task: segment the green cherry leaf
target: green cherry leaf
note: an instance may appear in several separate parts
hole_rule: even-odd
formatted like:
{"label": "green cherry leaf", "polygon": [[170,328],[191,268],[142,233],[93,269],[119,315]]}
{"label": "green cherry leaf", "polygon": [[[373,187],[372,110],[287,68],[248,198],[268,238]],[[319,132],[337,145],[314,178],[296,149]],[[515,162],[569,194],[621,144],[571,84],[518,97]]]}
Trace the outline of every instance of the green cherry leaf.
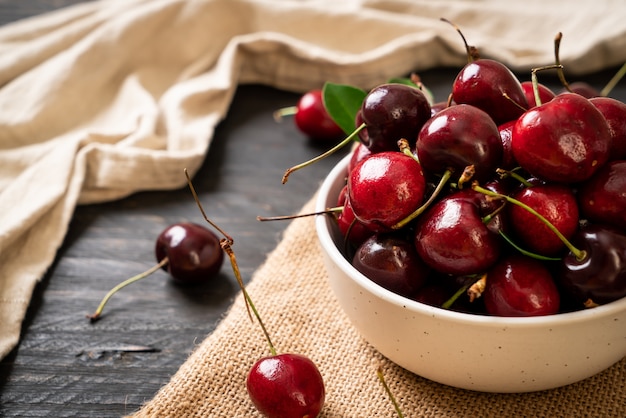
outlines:
{"label": "green cherry leaf", "polygon": [[338,84],[326,82],[322,90],[322,96],[325,108],[330,116],[344,132],[348,135],[355,131],[355,121],[356,115],[361,106],[363,101],[367,94],[364,90],[353,86],[342,84]]}

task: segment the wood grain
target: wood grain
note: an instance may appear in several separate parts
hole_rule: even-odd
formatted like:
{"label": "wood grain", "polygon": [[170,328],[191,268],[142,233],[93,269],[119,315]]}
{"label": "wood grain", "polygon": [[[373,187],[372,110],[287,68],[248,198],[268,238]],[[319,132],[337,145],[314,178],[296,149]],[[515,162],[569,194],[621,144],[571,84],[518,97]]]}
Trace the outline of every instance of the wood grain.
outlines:
{"label": "wood grain", "polygon": [[[57,417],[84,416],[115,417],[134,411],[168,381],[198,343],[211,332],[227,312],[238,290],[229,265],[214,282],[198,287],[185,288],[174,284],[161,270],[145,281],[134,284],[112,298],[101,321],[91,324],[84,316],[94,310],[102,297],[114,284],[151,266],[154,262],[154,239],[169,224],[184,220],[204,222],[187,188],[175,191],[140,193],[119,201],[77,208],[64,243],[52,267],[35,290],[19,347],[0,363],[0,415],[8,417]],[[284,170],[292,165],[312,158],[326,149],[305,139],[288,119],[278,125],[272,118],[273,110],[296,103],[297,95],[263,86],[252,85],[239,88],[226,119],[219,125],[204,164],[193,181],[208,215],[235,238],[235,250],[246,281],[279,241],[287,222],[257,222],[256,216],[295,214],[312,195],[329,170],[347,151],[340,152],[292,176],[286,186],[279,183]],[[6,22],[77,2],[78,1],[0,1],[0,23]],[[426,71],[421,77],[441,101],[447,97],[456,69]],[[588,77],[599,88],[613,75],[614,69]],[[626,89],[621,85],[615,93],[616,97],[626,98]],[[555,78],[545,84],[556,86]]]}

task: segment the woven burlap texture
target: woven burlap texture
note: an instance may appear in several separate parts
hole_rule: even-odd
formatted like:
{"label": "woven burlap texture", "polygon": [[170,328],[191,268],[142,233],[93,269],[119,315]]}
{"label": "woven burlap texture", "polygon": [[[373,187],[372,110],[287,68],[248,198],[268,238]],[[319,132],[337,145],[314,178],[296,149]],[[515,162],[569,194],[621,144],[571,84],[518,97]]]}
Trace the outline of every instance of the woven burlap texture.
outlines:
{"label": "woven burlap texture", "polygon": [[[521,394],[501,394],[479,393],[448,387],[419,377],[391,363],[361,338],[339,306],[329,286],[312,217],[302,217],[291,222],[279,244],[255,273],[247,288],[266,325],[279,352],[294,352],[309,356],[318,366],[324,377],[327,391],[326,404],[320,418],[343,417],[397,417],[396,413],[376,375],[377,366],[382,366],[385,378],[407,417],[626,417],[626,359],[604,372],[579,383],[549,391]],[[245,385],[248,370],[257,359],[270,353],[259,325],[249,320],[241,295],[215,331],[205,339],[166,385],[133,417],[260,417],[248,398]],[[303,208],[301,213],[311,213],[314,209],[314,197]]]}

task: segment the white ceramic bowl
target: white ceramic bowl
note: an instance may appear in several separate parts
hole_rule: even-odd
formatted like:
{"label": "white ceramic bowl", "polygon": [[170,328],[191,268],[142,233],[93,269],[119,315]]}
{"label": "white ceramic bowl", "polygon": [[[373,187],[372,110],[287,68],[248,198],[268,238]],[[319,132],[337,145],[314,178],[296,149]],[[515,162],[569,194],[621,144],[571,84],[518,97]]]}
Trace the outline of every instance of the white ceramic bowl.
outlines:
{"label": "white ceramic bowl", "polygon": [[[323,251],[330,284],[341,306],[361,335],[384,356],[407,370],[431,380],[455,387],[478,391],[507,393],[545,390],[570,384],[592,376],[608,368],[626,356],[626,298],[600,307],[577,312],[542,317],[520,318],[503,318],[459,313],[433,307],[404,298],[377,285],[353,268],[340,252],[341,236],[333,220],[325,215],[316,218],[316,229]],[[315,209],[319,211],[336,205],[338,195],[345,182],[349,155],[331,171],[321,187]]]}

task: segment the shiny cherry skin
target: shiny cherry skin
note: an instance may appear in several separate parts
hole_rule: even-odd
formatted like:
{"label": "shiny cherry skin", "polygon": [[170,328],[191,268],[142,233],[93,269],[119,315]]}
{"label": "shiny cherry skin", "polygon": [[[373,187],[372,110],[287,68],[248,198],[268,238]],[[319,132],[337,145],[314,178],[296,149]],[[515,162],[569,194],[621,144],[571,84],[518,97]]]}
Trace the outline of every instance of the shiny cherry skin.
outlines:
{"label": "shiny cherry skin", "polygon": [[[536,107],[537,105],[535,97],[534,84],[530,81],[525,81],[521,83],[522,89],[526,97],[529,107],[529,108]],[[537,83],[537,87],[541,104],[548,102],[553,99],[556,95],[551,89],[541,83]]]}
{"label": "shiny cherry skin", "polygon": [[357,219],[369,229],[375,232],[390,231],[396,224],[410,215],[420,206],[424,198],[426,183],[421,166],[414,158],[398,151],[388,151],[373,154],[356,165],[348,177],[348,190],[350,203]]}
{"label": "shiny cherry skin", "polygon": [[156,241],[155,252],[156,257],[159,262],[166,257],[170,260],[163,268],[177,282],[188,284],[205,281],[216,275],[221,268],[224,258],[224,254],[218,237],[212,231],[198,224],[186,222],[182,222],[169,226],[159,234]]}
{"label": "shiny cherry skin", "polygon": [[294,117],[294,121],[299,130],[306,135],[315,140],[334,141],[343,138],[345,135],[343,131],[334,121],[330,116],[324,105],[322,91],[317,89],[308,92],[301,96],[297,103]]}
{"label": "shiny cherry skin", "polygon": [[317,417],[322,410],[325,400],[325,388],[323,378],[317,366],[307,357],[297,354],[285,353],[261,358],[254,364],[248,374],[246,385],[249,396],[258,411],[268,418],[290,418]]}
{"label": "shiny cherry skin", "polygon": [[441,199],[419,217],[415,229],[414,243],[417,251],[424,262],[434,270],[444,274],[457,275],[468,275],[482,273],[492,266],[498,259],[501,253],[501,244],[500,236],[491,230],[483,221],[479,203],[477,199],[469,197],[464,193],[454,193]]}
{"label": "shiny cherry skin", "polygon": [[507,170],[511,170],[517,167],[518,165],[514,158],[513,153],[511,147],[511,139],[513,127],[517,121],[512,121],[506,122],[498,126],[498,131],[499,131],[503,147],[502,162],[499,168]]}
{"label": "shiny cherry skin", "polygon": [[459,73],[453,83],[452,92],[452,97],[457,104],[468,104],[479,108],[489,114],[497,125],[516,119],[528,108],[526,97],[519,81],[511,71],[501,62],[489,59],[477,59],[467,64]]}
{"label": "shiny cherry skin", "polygon": [[611,137],[611,141],[609,155],[609,160],[617,160],[626,159],[626,103],[616,99],[608,97],[594,97],[589,100],[604,116],[608,124]]}
{"label": "shiny cherry skin", "polygon": [[408,297],[417,291],[426,281],[430,273],[430,269],[420,258],[411,242],[399,236],[386,234],[375,234],[362,243],[356,251],[351,264],[361,273],[380,286],[397,294]]}
{"label": "shiny cherry skin", "polygon": [[397,142],[401,139],[406,139],[412,147],[421,128],[431,115],[431,109],[427,98],[419,88],[403,84],[390,83],[381,85],[374,88],[369,92],[363,101],[360,112],[357,116],[366,126],[366,133],[360,136],[361,141],[373,152],[389,151],[398,150]]}
{"label": "shiny cherry skin", "polygon": [[481,181],[491,177],[495,169],[501,165],[503,153],[503,146],[498,127],[488,114],[479,108],[469,105],[461,104],[448,107],[440,111],[426,122],[418,135],[414,152],[426,172],[442,174],[446,169],[452,168],[459,176],[468,165],[474,165],[476,171],[475,178]]}
{"label": "shiny cherry skin", "polygon": [[546,181],[570,184],[580,182],[592,176],[608,159],[611,139],[608,124],[601,112],[587,99],[577,94],[566,93],[559,95],[547,103],[529,110],[519,118],[513,128],[511,143],[513,154],[519,165],[532,175]]}
{"label": "shiny cherry skin", "polygon": [[[572,188],[566,185],[551,183],[547,184],[539,184],[523,188],[514,193],[512,197],[532,208],[544,217],[568,239],[577,231],[579,223],[579,210],[577,200]],[[511,226],[521,244],[529,250],[542,255],[556,255],[564,252],[565,246],[562,240],[540,220],[537,216],[523,208],[516,205],[511,204],[507,206]]]}
{"label": "shiny cherry skin", "polygon": [[610,225],[616,227],[626,234],[626,160],[612,161],[608,163],[589,179],[580,185],[577,196],[582,214],[585,218],[593,222]]}
{"label": "shiny cherry skin", "polygon": [[560,297],[558,289],[548,268],[541,261],[519,254],[514,254],[504,257],[488,271],[485,291],[482,295],[487,313],[494,316],[519,317],[549,315],[558,313],[560,308]]}
{"label": "shiny cherry skin", "polygon": [[357,247],[374,234],[374,233],[359,221],[355,216],[349,198],[348,200],[347,186],[345,186],[339,196],[338,202],[338,206],[343,207],[342,211],[336,216],[337,224],[341,233],[345,240],[356,247]]}
{"label": "shiny cherry skin", "polygon": [[593,306],[593,304],[606,304],[626,296],[626,235],[610,227],[596,224],[588,224],[580,228],[571,241],[575,247],[586,252],[583,258],[579,259],[571,252],[562,259],[557,277],[563,291],[582,306]]}

